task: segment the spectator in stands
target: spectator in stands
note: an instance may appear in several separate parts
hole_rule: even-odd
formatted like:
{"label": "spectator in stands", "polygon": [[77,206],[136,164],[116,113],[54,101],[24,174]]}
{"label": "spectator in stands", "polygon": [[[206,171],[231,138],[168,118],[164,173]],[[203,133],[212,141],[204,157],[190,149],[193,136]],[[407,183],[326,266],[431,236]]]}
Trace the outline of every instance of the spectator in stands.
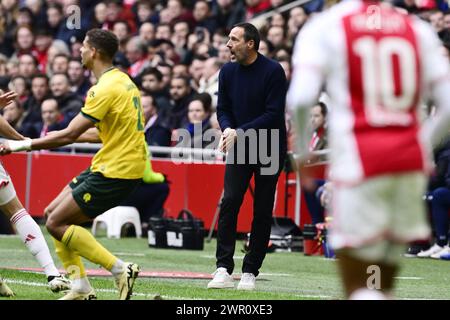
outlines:
{"label": "spectator in stands", "polygon": [[148,43],[153,40],[154,40],[155,36],[155,28],[153,24],[149,22],[145,22],[140,26],[138,35],[143,42],[144,40],[144,43]]}
{"label": "spectator in stands", "polygon": [[63,119],[59,109],[58,103],[56,99],[52,98],[43,101],[41,108],[42,126],[40,132],[39,137],[44,137],[48,132],[56,130],[61,130],[67,127],[68,123],[67,119]]}
{"label": "spectator in stands", "polygon": [[[224,182],[224,192],[219,215],[216,257],[217,268],[212,281],[208,283],[208,288],[227,288],[234,287],[232,275],[234,268],[234,253],[236,238],[236,228],[239,210],[251,179],[254,175],[255,183],[254,208],[249,249],[244,258],[242,269],[242,276],[238,286],[239,290],[254,290],[256,279],[266,254],[269,241],[276,186],[279,175],[284,165],[286,152],[285,108],[286,80],[284,72],[280,65],[258,53],[260,37],[256,27],[248,23],[242,23],[235,26],[230,32],[227,45],[231,51],[232,62],[223,65],[219,77],[219,93],[217,111],[217,117],[223,132],[219,150],[228,153]],[[270,169],[262,164],[261,158],[257,156],[256,164],[250,160],[252,154],[258,153],[256,146],[245,141],[243,135],[238,136],[237,132],[238,128],[248,132],[255,130],[260,144],[267,143],[257,129],[267,129],[269,138],[276,132],[278,137],[276,141],[277,149],[271,154]],[[245,154],[239,154],[239,161],[244,160],[243,164],[236,164],[236,145],[245,144]]]}
{"label": "spectator in stands", "polygon": [[267,39],[271,44],[274,48],[276,48],[280,47],[286,43],[285,32],[282,26],[271,26],[268,31],[267,38]]}
{"label": "spectator in stands", "polygon": [[153,96],[147,93],[141,94],[141,103],[143,108],[145,123],[144,131],[147,144],[151,146],[165,146],[167,147],[171,145],[171,131],[167,122],[159,116],[159,106],[157,102]]}
{"label": "spectator in stands", "polygon": [[69,62],[67,73],[68,75],[71,87],[70,90],[75,93],[79,96],[84,98],[87,92],[91,86],[89,79],[85,75],[85,70],[82,64],[81,59],[77,58],[71,58]]}
{"label": "spectator in stands", "polygon": [[170,109],[171,105],[170,104],[170,95],[168,91],[164,90],[162,81],[163,77],[162,73],[158,69],[153,67],[149,67],[144,69],[140,76],[141,80],[141,86],[144,92],[152,95],[155,100],[159,110]]}
{"label": "spectator in stands", "polygon": [[188,48],[187,47],[187,43],[188,35],[190,34],[190,30],[188,22],[184,21],[180,21],[176,22],[173,28],[173,33],[171,39],[171,40],[175,47],[176,53],[177,51],[178,56],[180,56],[181,61],[184,61],[187,53]]}
{"label": "spectator in stands", "polygon": [[159,23],[156,27],[155,39],[163,39],[170,40],[172,36],[172,32],[171,27],[169,23]]}
{"label": "spectator in stands", "polygon": [[191,87],[195,90],[198,90],[201,77],[202,77],[204,71],[204,67],[206,60],[206,58],[196,56],[192,61],[189,67],[189,74],[191,78],[191,82],[190,83]]}
{"label": "spectator in stands", "polygon": [[292,8],[289,13],[289,17],[287,25],[288,28],[287,33],[287,37],[292,44],[297,34],[307,20],[308,19],[308,15],[304,8],[300,6],[297,7],[293,8]]}
{"label": "spectator in stands", "polygon": [[[22,134],[24,134],[21,130],[22,123],[24,119],[25,115],[24,109],[23,108],[20,102],[16,99],[11,101],[11,103],[3,108],[3,117],[10,125],[12,127],[17,131]],[[29,135],[24,135],[27,136]]]}
{"label": "spectator in stands", "polygon": [[206,92],[211,96],[212,100],[212,111],[215,111],[217,106],[218,92],[218,84],[219,74],[220,70],[224,63],[224,62],[220,61],[217,57],[211,57],[205,61],[203,70],[202,75],[199,82],[199,87],[198,92],[201,93]]}
{"label": "spectator in stands", "polygon": [[146,23],[156,23],[158,18],[158,15],[155,9],[155,6],[156,2],[151,0],[141,0],[136,2],[136,22],[139,27]]}
{"label": "spectator in stands", "polygon": [[200,0],[195,2],[193,11],[193,15],[195,22],[195,26],[199,27],[203,27],[207,29],[211,35],[212,34],[213,34],[217,27],[217,23],[213,16],[211,11],[210,4],[205,0]]}
{"label": "spectator in stands", "polygon": [[148,63],[146,56],[146,48],[144,43],[138,36],[134,36],[128,40],[125,46],[125,54],[128,60],[131,65],[128,72],[132,78],[137,77],[142,71]]}
{"label": "spectator in stands", "polygon": [[31,82],[31,94],[24,103],[25,117],[23,121],[23,126],[29,126],[33,127],[42,121],[41,116],[41,105],[42,101],[50,96],[49,81],[47,76],[43,74],[37,74],[32,77]]}
{"label": "spectator in stands", "polygon": [[245,7],[243,1],[229,0],[218,0],[215,2],[213,2],[212,13],[217,23],[218,27],[226,32],[230,31],[235,24],[240,22],[245,21]]}
{"label": "spectator in stands", "polygon": [[19,57],[24,54],[30,54],[34,56],[38,56],[36,50],[34,46],[34,36],[33,32],[29,26],[21,26],[17,28],[15,38],[15,42],[16,50],[14,56]]}
{"label": "spectator in stands", "polygon": [[35,37],[35,44],[37,55],[38,65],[38,69],[40,73],[46,73],[47,61],[48,57],[47,52],[52,43],[53,39],[52,35],[48,28],[42,27],[36,30]]}
{"label": "spectator in stands", "polygon": [[162,75],[162,86],[163,90],[170,91],[172,76],[172,66],[164,62],[161,62],[157,64],[156,67],[160,72]]}
{"label": "spectator in stands", "polygon": [[443,143],[434,151],[435,171],[429,182],[426,198],[429,203],[431,211],[431,220],[435,236],[435,242],[431,248],[417,253],[417,256],[422,258],[427,257],[438,259],[442,256],[450,253],[450,248],[448,244],[450,199],[450,137],[447,137]]}
{"label": "spectator in stands", "polygon": [[188,65],[179,63],[173,66],[172,71],[173,77],[189,77],[189,67]]}
{"label": "spectator in stands", "polygon": [[164,110],[164,113],[161,114],[164,120],[168,119],[170,128],[175,129],[184,127],[188,124],[188,120],[187,116],[188,112],[188,105],[192,98],[194,92],[190,86],[190,82],[188,78],[184,77],[178,77],[171,80],[170,98],[171,106],[169,110]]}
{"label": "spectator in stands", "polygon": [[50,3],[47,8],[47,21],[49,28],[50,32],[55,36],[60,28],[64,21],[63,9],[61,4],[56,2],[57,3]]}
{"label": "spectator in stands", "polygon": [[51,77],[50,82],[50,89],[54,98],[58,101],[59,110],[63,114],[65,121],[69,121],[73,118],[80,112],[82,107],[84,103],[81,97],[74,93],[70,91],[70,83],[67,74],[61,74],[55,74]]}
{"label": "spectator in stands", "polygon": [[27,54],[22,54],[18,59],[19,64],[18,65],[18,74],[26,78],[30,78],[35,74],[38,72],[38,64],[37,60],[33,55],[26,53]]}
{"label": "spectator in stands", "polygon": [[[189,136],[182,135],[178,129],[174,139],[178,141],[177,146],[180,147],[201,148],[205,148],[207,147],[211,149],[216,148],[221,134],[212,136],[210,135],[212,131],[209,131],[207,135],[205,133],[212,128],[210,121],[210,117],[212,112],[211,105],[212,101],[211,96],[207,93],[201,93],[194,96],[188,106],[188,116],[189,124],[183,129],[187,129]],[[202,159],[202,156],[194,158]]]}
{"label": "spectator in stands", "polygon": [[50,61],[50,70],[51,74],[62,73],[67,73],[68,69],[69,61],[69,56],[64,54],[58,54]]}
{"label": "spectator in stands", "polygon": [[[328,144],[327,129],[327,119],[328,109],[324,102],[318,102],[318,104],[311,108],[310,117],[310,121],[313,132],[309,145],[309,151],[311,152],[326,149]],[[321,179],[314,179],[315,185],[311,190],[303,190],[306,202],[313,224],[324,222],[324,208],[320,202],[320,197],[318,194],[319,189],[325,184],[325,180]]]}
{"label": "spectator in stands", "polygon": [[26,100],[29,94],[30,88],[29,89],[30,84],[26,78],[20,75],[19,75],[12,78],[9,84],[9,89],[17,93],[19,102],[22,103]]}
{"label": "spectator in stands", "polygon": [[[126,43],[126,40],[129,38],[130,34],[130,28],[127,22],[123,20],[119,20],[115,21],[112,28],[112,32],[116,35],[119,41],[119,44]],[[118,47],[121,48],[121,46]]]}

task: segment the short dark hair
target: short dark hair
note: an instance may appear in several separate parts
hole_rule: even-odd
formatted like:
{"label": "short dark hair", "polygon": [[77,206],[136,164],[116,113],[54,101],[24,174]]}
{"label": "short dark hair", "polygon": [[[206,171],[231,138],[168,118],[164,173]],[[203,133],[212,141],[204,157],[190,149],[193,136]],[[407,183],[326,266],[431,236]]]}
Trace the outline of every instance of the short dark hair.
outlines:
{"label": "short dark hair", "polygon": [[254,42],[254,47],[255,51],[258,51],[259,47],[260,40],[260,36],[258,31],[256,27],[252,24],[245,22],[241,23],[239,23],[233,26],[233,28],[236,27],[243,28],[244,30],[244,40],[247,42],[251,40],[255,41]]}
{"label": "short dark hair", "polygon": [[94,48],[99,51],[101,57],[105,60],[112,61],[118,49],[119,42],[117,36],[111,32],[106,30],[96,28],[88,31],[86,35],[88,38],[87,42]]}

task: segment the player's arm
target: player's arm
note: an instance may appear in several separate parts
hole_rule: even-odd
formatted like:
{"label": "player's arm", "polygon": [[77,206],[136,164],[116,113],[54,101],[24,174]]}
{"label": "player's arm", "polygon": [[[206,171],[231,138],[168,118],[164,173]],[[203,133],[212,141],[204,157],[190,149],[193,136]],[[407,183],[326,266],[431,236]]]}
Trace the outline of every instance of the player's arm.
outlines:
{"label": "player's arm", "polygon": [[297,153],[300,157],[304,157],[309,153],[308,144],[311,134],[308,127],[310,110],[318,101],[323,85],[326,67],[326,61],[325,48],[321,47],[320,38],[321,34],[318,26],[316,21],[307,23],[300,33],[296,41],[293,56],[293,75],[287,95],[286,100],[288,110],[291,114],[297,136],[296,143]]}
{"label": "player's arm", "polygon": [[46,137],[31,140],[31,139],[20,141],[7,140],[0,148],[0,155],[9,154],[10,152],[23,151],[58,148],[59,147],[74,143],[79,136],[94,125],[92,121],[86,118],[80,113],[69,123],[68,127],[53,134],[45,136]]}
{"label": "player's arm", "polygon": [[23,136],[19,133],[2,117],[0,117],[0,135],[5,138],[15,140],[23,140],[26,138]]}
{"label": "player's arm", "polygon": [[83,133],[77,138],[76,142],[81,142],[96,143],[100,143],[102,142],[99,136],[99,133],[97,128],[94,127],[87,130],[87,131]]}

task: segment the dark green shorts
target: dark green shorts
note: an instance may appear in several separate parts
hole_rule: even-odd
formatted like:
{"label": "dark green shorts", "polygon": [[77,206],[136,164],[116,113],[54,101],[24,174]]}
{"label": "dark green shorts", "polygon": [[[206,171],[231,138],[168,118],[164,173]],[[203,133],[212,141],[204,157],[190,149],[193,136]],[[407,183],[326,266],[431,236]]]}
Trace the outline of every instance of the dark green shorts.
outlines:
{"label": "dark green shorts", "polygon": [[69,185],[72,189],[72,195],[84,214],[89,217],[93,218],[116,206],[120,205],[134,190],[140,183],[143,179],[124,179],[106,178],[101,173],[93,172],[92,173],[89,168],[73,179]]}

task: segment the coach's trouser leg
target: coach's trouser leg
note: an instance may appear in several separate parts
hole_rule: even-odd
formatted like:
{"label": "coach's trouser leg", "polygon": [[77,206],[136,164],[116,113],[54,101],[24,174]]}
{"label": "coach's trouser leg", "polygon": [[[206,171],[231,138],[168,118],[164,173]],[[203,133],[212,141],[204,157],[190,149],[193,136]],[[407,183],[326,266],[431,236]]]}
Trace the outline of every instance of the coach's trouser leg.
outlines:
{"label": "coach's trouser leg", "polygon": [[257,276],[266,254],[270,235],[272,220],[272,215],[274,203],[275,192],[278,179],[278,175],[261,175],[258,171],[255,176],[254,210],[249,247],[249,251],[244,258],[242,269],[243,273],[252,273]]}
{"label": "coach's trouser leg", "polygon": [[216,256],[217,262],[217,267],[225,267],[230,275],[233,273],[234,267],[234,262],[233,257],[235,250],[237,223],[238,214],[250,181],[252,175],[252,171],[251,167],[247,165],[227,164],[225,169],[224,188],[224,195],[221,204],[219,215]]}

